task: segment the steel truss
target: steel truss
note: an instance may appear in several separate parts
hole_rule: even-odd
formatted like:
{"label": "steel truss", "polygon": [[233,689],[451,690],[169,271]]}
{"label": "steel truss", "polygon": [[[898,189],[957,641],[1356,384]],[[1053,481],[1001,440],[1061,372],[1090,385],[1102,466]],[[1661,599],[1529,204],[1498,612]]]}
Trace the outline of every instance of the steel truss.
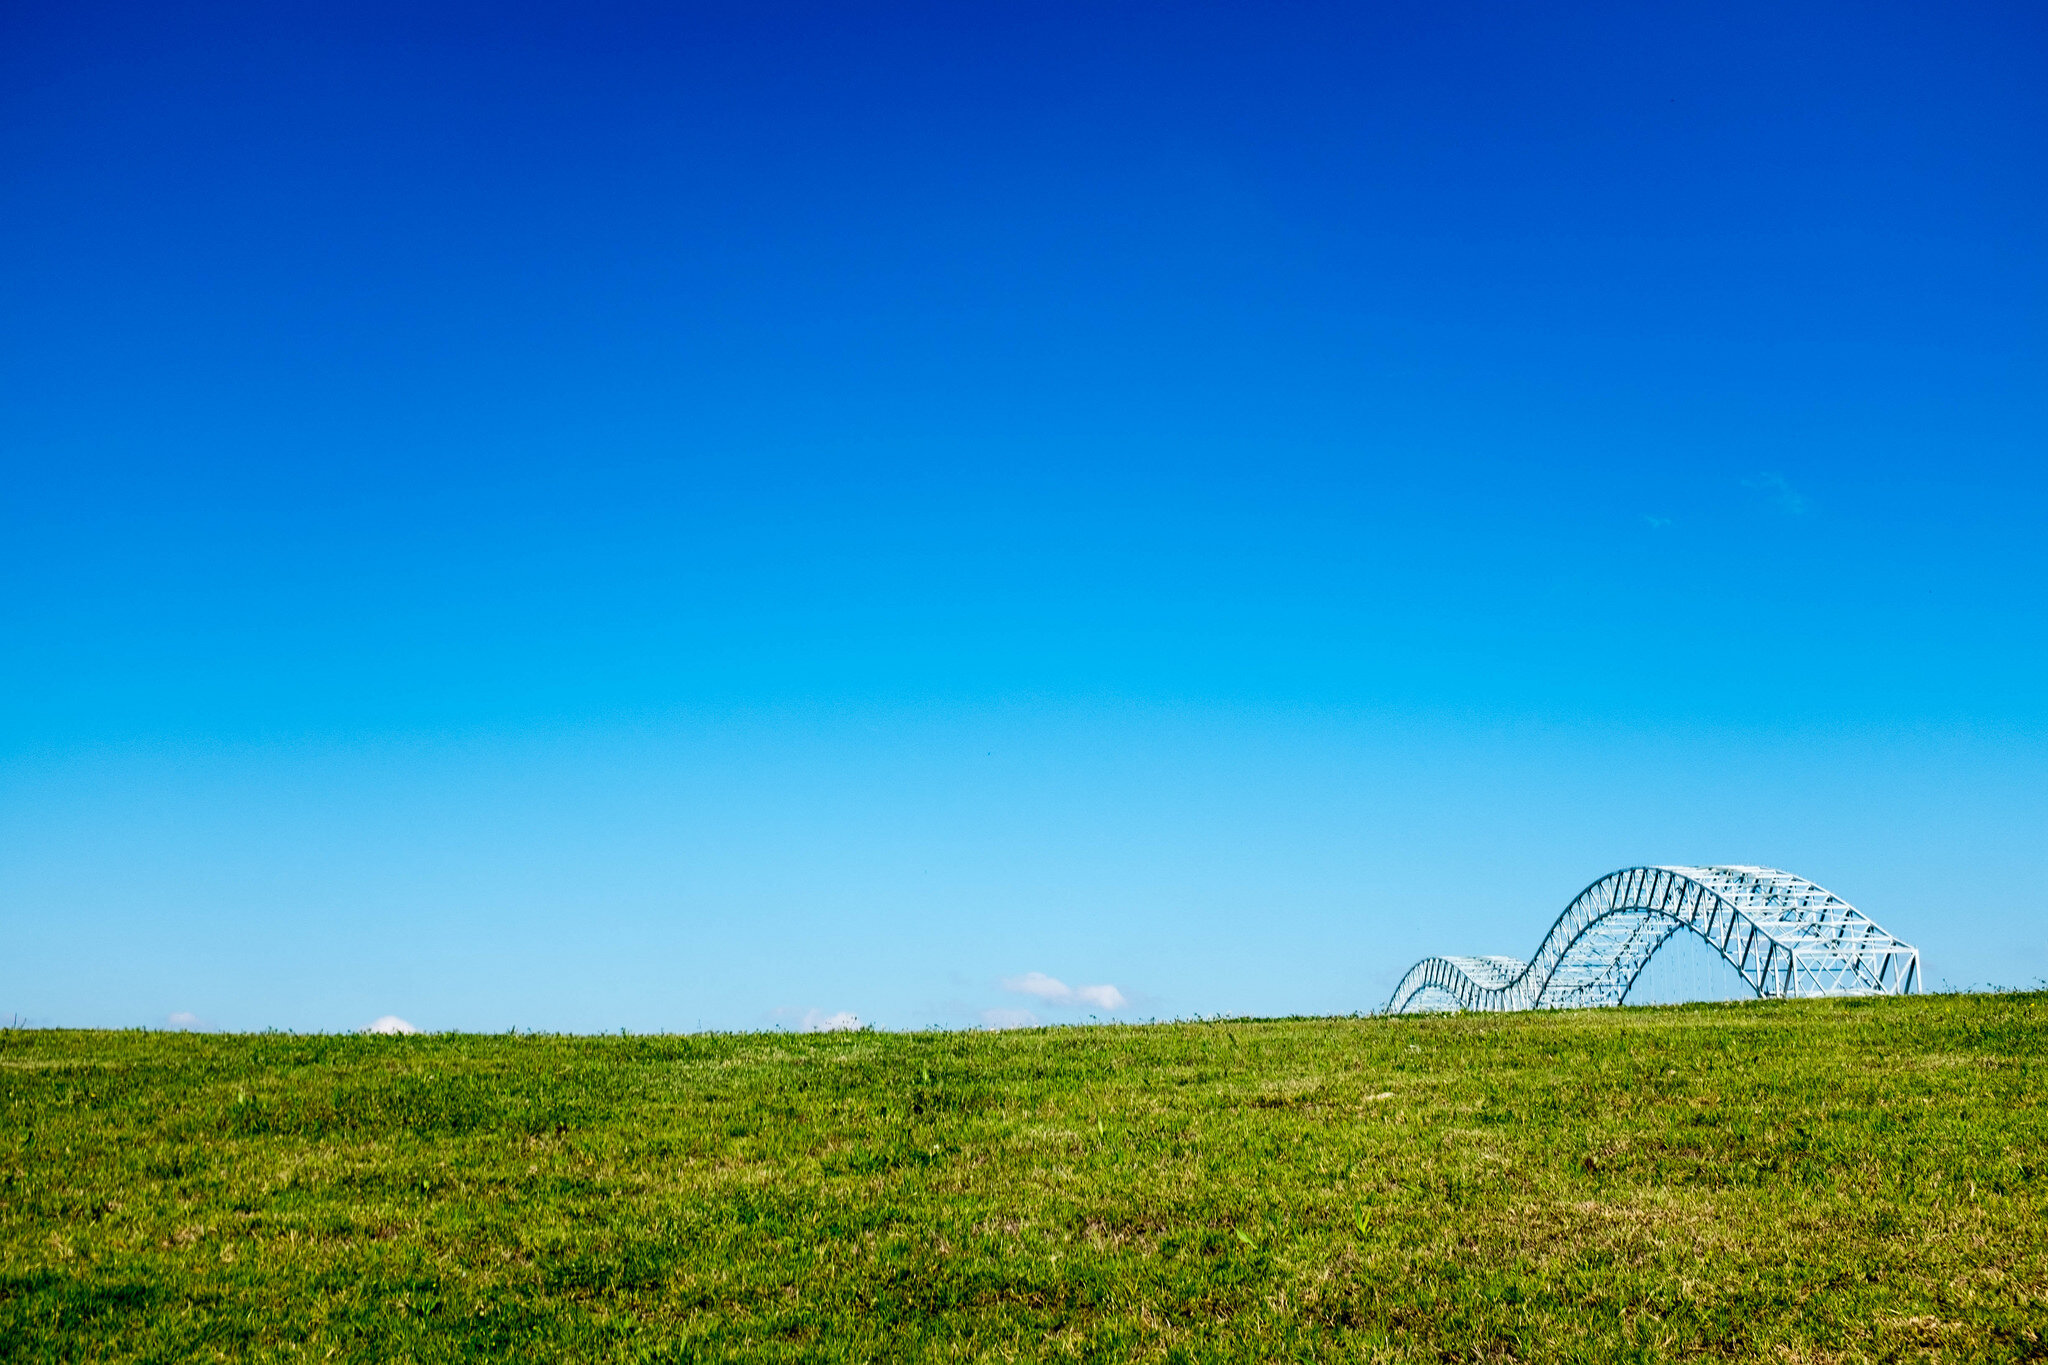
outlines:
{"label": "steel truss", "polygon": [[1759,997],[1804,997],[1917,993],[1920,988],[1919,954],[1840,898],[1804,878],[1776,869],[1747,866],[1645,866],[1619,870],[1593,883],[1561,914],[1530,961],[1503,956],[1426,958],[1408,972],[1388,1002],[1388,1014],[1453,1009],[1499,1011],[1621,1004],[1651,957],[1681,928],[1697,933],[1722,955]]}

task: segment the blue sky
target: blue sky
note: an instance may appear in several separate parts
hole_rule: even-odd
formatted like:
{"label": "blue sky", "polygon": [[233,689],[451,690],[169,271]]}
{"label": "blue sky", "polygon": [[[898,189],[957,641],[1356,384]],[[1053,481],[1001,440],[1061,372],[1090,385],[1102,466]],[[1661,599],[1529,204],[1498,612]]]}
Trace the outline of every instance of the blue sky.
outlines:
{"label": "blue sky", "polygon": [[0,16],[0,928],[0,1012],[62,1025],[352,1028],[391,1012],[430,1028],[797,1028],[850,1014],[887,1027],[1371,1009],[1424,952],[1524,952],[1583,884],[1632,862],[1765,862],[1813,876],[1924,950],[1931,983],[2033,985],[2048,974],[2048,23],[2032,5],[279,5],[159,7],[24,3]]}

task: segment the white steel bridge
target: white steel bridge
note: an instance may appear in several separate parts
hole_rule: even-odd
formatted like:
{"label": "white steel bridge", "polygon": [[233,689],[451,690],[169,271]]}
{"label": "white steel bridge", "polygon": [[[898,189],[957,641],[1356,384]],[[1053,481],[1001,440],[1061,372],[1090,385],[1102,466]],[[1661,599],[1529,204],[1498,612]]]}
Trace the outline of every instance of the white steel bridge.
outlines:
{"label": "white steel bridge", "polygon": [[1917,993],[1920,988],[1919,954],[1836,895],[1801,877],[1776,869],[1748,866],[1643,866],[1618,870],[1589,885],[1561,914],[1530,961],[1503,956],[1426,958],[1408,971],[1388,1003],[1388,1014],[1457,1009],[1495,1011],[1621,1004],[1652,956],[1679,930],[1690,930],[1715,948],[1759,997],[1802,997]]}

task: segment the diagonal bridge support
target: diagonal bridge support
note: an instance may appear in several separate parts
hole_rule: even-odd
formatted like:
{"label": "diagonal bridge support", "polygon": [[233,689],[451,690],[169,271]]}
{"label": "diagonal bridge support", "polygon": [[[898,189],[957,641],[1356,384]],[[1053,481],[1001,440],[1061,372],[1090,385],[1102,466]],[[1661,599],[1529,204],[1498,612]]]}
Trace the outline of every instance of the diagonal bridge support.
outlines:
{"label": "diagonal bridge support", "polygon": [[1588,887],[1562,912],[1530,961],[1501,956],[1428,958],[1412,967],[1389,1000],[1387,1014],[1453,1009],[1503,1011],[1621,1004],[1654,953],[1674,934],[1689,929],[1720,953],[1759,997],[1806,997],[1917,993],[1920,988],[1919,951],[1888,933],[1840,897],[1801,877],[1770,867],[1732,866],[1637,866],[1612,873]]}

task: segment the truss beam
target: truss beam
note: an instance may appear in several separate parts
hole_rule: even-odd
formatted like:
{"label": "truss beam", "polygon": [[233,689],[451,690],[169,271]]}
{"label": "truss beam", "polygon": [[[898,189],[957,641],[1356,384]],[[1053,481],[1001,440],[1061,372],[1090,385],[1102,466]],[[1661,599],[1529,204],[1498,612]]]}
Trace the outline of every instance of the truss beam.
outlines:
{"label": "truss beam", "polygon": [[1672,935],[1688,929],[1714,947],[1759,997],[1805,997],[1917,993],[1920,988],[1919,951],[1882,929],[1847,902],[1804,878],[1771,867],[1729,866],[1643,866],[1618,870],[1588,886],[1560,915],[1531,960],[1499,956],[1426,958],[1407,973],[1389,1001],[1388,1014],[1451,1009],[1497,1011],[1621,1004],[1650,959]]}

